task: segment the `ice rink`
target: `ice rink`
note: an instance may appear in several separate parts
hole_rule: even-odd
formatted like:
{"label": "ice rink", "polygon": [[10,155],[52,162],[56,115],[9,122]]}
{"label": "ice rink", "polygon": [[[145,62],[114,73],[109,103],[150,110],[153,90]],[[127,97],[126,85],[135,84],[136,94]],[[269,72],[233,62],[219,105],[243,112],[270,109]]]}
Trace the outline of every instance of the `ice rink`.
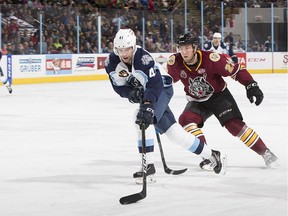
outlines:
{"label": "ice rink", "polygon": [[[172,169],[188,168],[187,172],[177,177],[164,173],[157,144],[155,146],[156,184],[148,184],[148,193],[146,198],[138,203],[123,206],[119,202],[120,197],[141,191],[142,186],[134,183],[131,175],[140,168],[140,160],[136,145],[136,135],[132,119],[134,111],[137,107],[114,93],[109,81],[102,81],[23,85],[13,85],[13,94],[9,95],[4,86],[0,87],[0,216],[135,216],[139,215],[158,216],[287,216],[287,190],[288,78],[287,74],[267,74],[263,75],[253,75],[264,93],[264,102],[258,107],[248,101],[244,86],[228,78],[228,86],[236,99],[244,117],[245,122],[256,131],[268,146],[279,158],[280,169],[267,169],[262,158],[246,147],[236,138],[231,136],[218,122],[214,116],[207,121],[203,130],[210,146],[226,153],[228,157],[227,172],[225,176],[221,176],[200,170],[199,166],[200,158],[177,145],[169,142],[164,134],[161,138],[167,164]],[[186,103],[182,85],[175,84],[175,96],[171,100],[171,108],[178,118]]]}

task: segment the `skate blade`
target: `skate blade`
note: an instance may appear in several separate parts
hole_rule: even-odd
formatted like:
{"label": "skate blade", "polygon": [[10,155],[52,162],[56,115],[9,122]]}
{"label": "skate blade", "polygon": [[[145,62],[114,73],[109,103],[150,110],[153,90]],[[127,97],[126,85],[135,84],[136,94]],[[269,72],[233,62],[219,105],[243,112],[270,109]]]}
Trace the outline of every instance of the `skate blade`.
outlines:
{"label": "skate blade", "polygon": [[[154,175],[150,175],[146,177],[146,180],[147,184],[154,183],[156,182],[156,178],[155,180]],[[135,183],[138,184],[143,184],[143,178],[141,177],[137,178],[133,178],[135,179]]]}
{"label": "skate blade", "polygon": [[226,154],[222,155],[221,153],[221,160],[222,166],[221,170],[219,174],[224,175],[226,174],[227,160],[227,155]]}
{"label": "skate blade", "polygon": [[276,169],[280,167],[280,164],[279,164],[275,161],[273,162],[268,165],[267,164],[267,168],[272,169]]}
{"label": "skate blade", "polygon": [[208,171],[214,171],[214,169],[211,163],[210,164],[204,165],[200,168],[203,170]]}

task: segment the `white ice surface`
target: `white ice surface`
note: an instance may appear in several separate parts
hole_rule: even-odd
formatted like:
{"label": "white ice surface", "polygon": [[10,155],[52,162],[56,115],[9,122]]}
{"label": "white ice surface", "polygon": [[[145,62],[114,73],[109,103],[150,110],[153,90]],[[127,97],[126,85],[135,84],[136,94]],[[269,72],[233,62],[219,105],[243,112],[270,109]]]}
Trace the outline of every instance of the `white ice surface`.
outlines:
{"label": "white ice surface", "polygon": [[[114,93],[109,81],[24,85],[15,85],[10,96],[4,86],[0,87],[0,216],[135,216],[139,215],[160,216],[287,216],[287,146],[288,78],[287,74],[254,75],[265,95],[263,103],[258,107],[248,101],[244,87],[233,80],[227,80],[230,89],[236,99],[244,117],[245,122],[257,132],[268,146],[279,158],[280,168],[275,170],[266,168],[263,159],[245,146],[236,138],[231,136],[218,122],[214,116],[207,121],[203,130],[210,146],[228,154],[227,174],[222,176],[200,170],[198,166],[201,158],[170,142],[165,135],[161,136],[165,155],[168,166],[173,169],[189,168],[187,172],[179,176],[172,176],[164,173],[157,145],[155,145],[156,184],[149,184],[147,198],[138,203],[124,206],[119,203],[120,197],[141,191],[141,186],[135,184],[132,175],[140,167],[140,159],[137,151],[135,134],[132,116],[137,105],[132,105]],[[181,84],[176,84],[174,97],[170,103],[177,119],[186,103]]]}

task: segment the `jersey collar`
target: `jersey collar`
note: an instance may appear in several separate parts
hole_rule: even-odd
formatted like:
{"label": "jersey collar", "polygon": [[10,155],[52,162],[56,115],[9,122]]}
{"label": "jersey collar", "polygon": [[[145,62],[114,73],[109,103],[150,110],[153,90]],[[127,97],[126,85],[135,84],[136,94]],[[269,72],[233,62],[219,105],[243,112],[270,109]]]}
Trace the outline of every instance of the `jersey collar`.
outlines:
{"label": "jersey collar", "polygon": [[[199,59],[198,60],[198,64],[196,68],[195,67],[195,71],[197,71],[202,63],[202,53],[199,49],[198,51],[197,49],[196,54],[198,54]],[[186,68],[191,72],[192,72],[191,67],[190,69],[189,65],[186,64],[184,60],[183,59],[183,63]]]}

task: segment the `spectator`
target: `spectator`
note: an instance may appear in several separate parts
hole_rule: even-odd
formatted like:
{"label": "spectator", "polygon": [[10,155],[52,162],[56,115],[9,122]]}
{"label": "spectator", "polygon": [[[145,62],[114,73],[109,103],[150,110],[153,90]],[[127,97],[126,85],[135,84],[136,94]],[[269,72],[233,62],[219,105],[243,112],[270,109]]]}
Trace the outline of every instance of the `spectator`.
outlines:
{"label": "spectator", "polygon": [[28,42],[24,42],[23,45],[24,49],[24,53],[27,54],[28,54],[29,47],[29,43]]}
{"label": "spectator", "polygon": [[1,51],[1,52],[3,55],[7,55],[8,54],[7,45],[5,44],[3,44]]}
{"label": "spectator", "polygon": [[29,41],[28,46],[27,54],[36,54],[36,49],[35,51],[34,45],[32,41]]}
{"label": "spectator", "polygon": [[60,43],[60,39],[58,38],[56,38],[54,44],[53,42],[53,47],[54,47],[58,50],[60,47],[61,49],[63,45]]}
{"label": "spectator", "polygon": [[160,33],[160,37],[163,38],[163,39],[167,37],[167,35],[169,28],[167,18],[166,19],[165,17],[164,22],[161,22],[159,28]]}
{"label": "spectator", "polygon": [[37,45],[37,53],[41,54],[47,54],[48,52],[48,44],[47,44],[45,36],[42,36],[42,53],[40,51],[40,40],[39,43]]}
{"label": "spectator", "polygon": [[13,18],[12,19],[11,18],[7,28],[8,32],[8,37],[10,38],[14,38],[16,37],[19,30],[19,25],[17,24],[17,20]]}
{"label": "spectator", "polygon": [[92,53],[98,53],[98,49],[96,45],[93,45],[92,48]]}
{"label": "spectator", "polygon": [[245,50],[245,45],[242,39],[241,38],[240,36],[236,42],[235,43],[235,47],[236,45],[237,49],[240,49]]}
{"label": "spectator", "polygon": [[39,36],[39,31],[35,31],[37,32],[34,32],[30,38],[30,41],[32,41],[34,48],[36,47],[40,39]]}
{"label": "spectator", "polygon": [[224,38],[224,42],[229,43],[232,47],[234,43],[232,42],[234,41],[233,37],[233,33],[231,32]]}
{"label": "spectator", "polygon": [[83,51],[80,53],[93,53],[91,48],[91,44],[87,41],[84,45]]}
{"label": "spectator", "polygon": [[162,46],[162,44],[159,38],[157,38],[157,40],[155,44],[155,52],[159,53],[160,52],[166,52],[166,51]]}
{"label": "spectator", "polygon": [[[267,52],[271,52],[272,51],[272,47],[271,36],[267,36],[267,39],[264,43],[264,51]],[[274,51],[277,51],[275,40],[273,44],[274,46]]]}
{"label": "spectator", "polygon": [[108,41],[107,48],[106,46],[106,50],[108,53],[112,53],[113,51],[113,42],[112,41]]}
{"label": "spectator", "polygon": [[68,44],[65,44],[62,50],[61,51],[62,54],[72,54],[72,51],[70,49]]}
{"label": "spectator", "polygon": [[30,38],[29,34],[28,29],[26,29],[22,32],[24,33],[20,36],[20,40],[23,45],[24,42],[28,42],[30,39]]}
{"label": "spectator", "polygon": [[24,55],[25,54],[24,47],[22,43],[19,43],[17,48],[14,53],[14,54],[19,55]]}
{"label": "spectator", "polygon": [[254,44],[252,46],[252,52],[261,52],[262,50],[260,43],[256,40],[255,40]]}
{"label": "spectator", "polygon": [[7,43],[7,51],[8,53],[6,54],[13,54],[15,49],[15,48],[14,44],[10,43]]}

